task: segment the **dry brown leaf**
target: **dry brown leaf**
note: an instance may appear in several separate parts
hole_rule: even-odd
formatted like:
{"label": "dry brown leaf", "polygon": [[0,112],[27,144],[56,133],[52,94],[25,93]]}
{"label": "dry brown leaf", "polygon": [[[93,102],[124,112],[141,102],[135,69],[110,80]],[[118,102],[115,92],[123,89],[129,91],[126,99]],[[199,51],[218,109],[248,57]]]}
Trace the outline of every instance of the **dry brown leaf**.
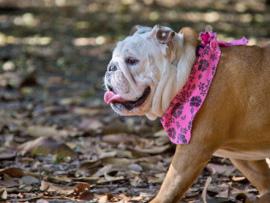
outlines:
{"label": "dry brown leaf", "polygon": [[77,157],[77,153],[74,151],[64,143],[62,141],[58,141],[52,138],[48,137],[40,137],[35,140],[25,143],[19,147],[19,150],[22,155],[28,154],[35,155],[46,155],[50,154],[57,155],[63,157],[70,157],[75,158]]}
{"label": "dry brown leaf", "polygon": [[38,137],[67,137],[69,134],[69,132],[65,130],[59,130],[52,126],[45,126],[37,125],[33,125],[31,126],[30,126],[26,129],[27,133],[28,133],[33,136]]}
{"label": "dry brown leaf", "polygon": [[208,163],[206,167],[207,167],[207,168],[211,173],[212,174],[216,174],[214,173],[221,174],[228,176],[233,173],[234,170],[235,172],[236,168],[232,165],[221,165],[212,163]]}
{"label": "dry brown leaf", "polygon": [[212,178],[211,177],[207,177],[207,178],[202,194],[202,198],[204,203],[207,203],[207,190],[212,180]]}
{"label": "dry brown leaf", "polygon": [[41,183],[40,190],[43,191],[56,192],[60,194],[68,195],[73,193],[75,189],[75,187],[71,186],[56,184],[48,182],[43,180]]}
{"label": "dry brown leaf", "polygon": [[109,196],[107,195],[108,194],[104,195],[99,199],[98,203],[108,203]]}
{"label": "dry brown leaf", "polygon": [[122,158],[134,158],[134,157],[131,151],[125,150],[119,150],[115,149],[115,150],[107,152],[101,152],[99,156],[100,159],[105,158],[113,157]]}
{"label": "dry brown leaf", "polygon": [[106,165],[99,169],[98,170],[98,171],[90,176],[94,177],[97,177],[104,176],[105,173],[108,173],[113,171],[113,165],[109,164],[107,165]]}
{"label": "dry brown leaf", "polygon": [[133,142],[137,139],[139,138],[136,135],[124,133],[120,133],[118,134],[111,134],[105,135],[102,137],[102,141],[114,144],[119,144],[119,142],[125,142],[123,143],[129,142]]}
{"label": "dry brown leaf", "polygon": [[82,181],[87,182],[91,184],[95,184],[99,179],[99,177],[79,177],[77,178],[73,178],[74,181]]}
{"label": "dry brown leaf", "polygon": [[115,166],[119,166],[124,167],[136,162],[137,161],[133,159],[121,158],[105,158],[100,160],[103,162],[101,163],[106,164],[111,164]]}
{"label": "dry brown leaf", "polygon": [[85,176],[89,176],[89,175],[94,173],[98,171],[98,169],[97,168],[102,165],[102,160],[97,160],[95,161],[86,161],[80,164],[79,168],[77,172],[79,174]]}
{"label": "dry brown leaf", "polygon": [[93,174],[98,171],[96,169],[102,165],[108,166],[109,165],[124,167],[128,167],[127,166],[136,162],[137,161],[133,159],[119,158],[114,158],[108,157],[110,158],[105,158],[94,161],[88,161],[84,162],[79,166],[78,173],[84,175],[88,175]]}
{"label": "dry brown leaf", "polygon": [[99,159],[112,157],[116,157],[117,153],[117,152],[115,149],[114,151],[106,152],[101,152],[99,156]]}
{"label": "dry brown leaf", "polygon": [[101,108],[93,108],[89,109],[91,108],[76,107],[74,109],[73,107],[73,112],[80,115],[85,115],[92,116],[106,114],[108,113],[107,109]]}
{"label": "dry brown leaf", "polygon": [[195,197],[199,195],[200,193],[200,189],[198,188],[189,188],[188,192],[185,194],[185,197],[188,198]]}
{"label": "dry brown leaf", "polygon": [[236,200],[246,203],[250,203],[250,201],[248,197],[245,193],[241,193],[237,194],[235,198],[236,198]]}
{"label": "dry brown leaf", "polygon": [[38,199],[36,203],[49,203],[47,200],[43,199],[39,199],[39,201]]}
{"label": "dry brown leaf", "polygon": [[169,143],[168,145],[162,146],[156,146],[149,148],[147,148],[143,149],[136,146],[134,149],[135,151],[143,153],[152,154],[159,154],[164,152],[169,149],[170,149],[171,145]]}
{"label": "dry brown leaf", "polygon": [[143,171],[143,169],[140,165],[135,163],[136,164],[131,164],[128,166],[128,170],[129,169],[137,171]]}
{"label": "dry brown leaf", "polygon": [[81,97],[70,97],[68,98],[64,98],[60,100],[60,105],[66,106],[75,105],[80,105],[83,101]]}
{"label": "dry brown leaf", "polygon": [[50,175],[48,176],[47,176],[43,178],[44,180],[58,184],[59,183],[68,183],[72,182],[72,179],[67,177],[66,175]]}
{"label": "dry brown leaf", "polygon": [[76,184],[76,188],[75,188],[74,192],[78,194],[85,191],[89,191],[90,189],[90,185],[88,183],[80,182]]}
{"label": "dry brown leaf", "polygon": [[[116,120],[112,120],[108,125],[104,126],[103,132],[105,133],[103,134],[111,134],[124,133],[129,132],[130,134],[129,126],[125,125],[126,124],[122,122],[118,119],[114,119]],[[118,140],[118,142],[120,141],[122,140]]]}
{"label": "dry brown leaf", "polygon": [[0,188],[0,199],[5,200],[6,200],[8,196],[7,189],[5,188]]}
{"label": "dry brown leaf", "polygon": [[99,198],[98,203],[107,203],[111,201],[112,202],[118,202],[122,200],[122,197],[113,195],[111,194],[105,194],[107,195],[103,195],[103,196]]}
{"label": "dry brown leaf", "polygon": [[92,193],[88,190],[81,192],[78,197],[79,199],[84,200],[91,200],[93,197]]}
{"label": "dry brown leaf", "polygon": [[16,157],[16,153],[14,152],[15,153],[10,152],[10,153],[3,151],[1,151],[0,154],[0,160],[3,160],[12,159]]}
{"label": "dry brown leaf", "polygon": [[243,176],[233,176],[232,179],[233,181],[238,182],[243,182],[247,181],[247,178]]}
{"label": "dry brown leaf", "polygon": [[0,175],[5,174],[6,174],[11,177],[18,178],[20,178],[25,175],[25,171],[20,168],[15,167],[11,167],[9,168],[1,169],[0,171]]}
{"label": "dry brown leaf", "polygon": [[7,188],[15,187],[19,186],[19,182],[15,180],[0,180],[0,188],[4,187]]}
{"label": "dry brown leaf", "polygon": [[101,132],[104,126],[102,122],[100,122],[100,120],[92,118],[86,118],[84,119],[83,119],[79,127],[84,130],[97,133]]}
{"label": "dry brown leaf", "polygon": [[23,177],[19,179],[19,181],[25,184],[34,184],[40,182],[38,179],[32,176],[23,176]]}
{"label": "dry brown leaf", "polygon": [[149,198],[141,196],[137,196],[139,197],[134,197],[129,200],[129,202],[143,202],[147,200],[148,198],[149,200]]}
{"label": "dry brown leaf", "polygon": [[0,169],[0,175],[5,175],[3,176],[7,175],[14,178],[20,178],[24,176],[32,176],[36,178],[37,178],[40,176],[37,174],[29,172],[17,167],[12,167],[8,168]]}
{"label": "dry brown leaf", "polygon": [[151,176],[147,176],[148,182],[149,183],[156,183],[154,184],[158,183],[162,183],[164,179],[165,178]]}
{"label": "dry brown leaf", "polygon": [[[104,177],[107,183],[108,182],[112,182],[122,180],[126,179],[123,177],[125,176],[116,176],[118,177],[110,176],[107,172],[106,174],[105,172]],[[104,180],[103,182],[99,181],[97,182],[100,183],[104,183]]]}
{"label": "dry brown leaf", "polygon": [[137,187],[143,184],[144,183],[146,182],[141,178],[138,176],[134,176],[136,177],[130,180],[130,184],[135,187]]}
{"label": "dry brown leaf", "polygon": [[35,188],[30,185],[24,184],[22,185],[20,185],[19,188],[20,192],[25,193],[33,192],[34,189]]}

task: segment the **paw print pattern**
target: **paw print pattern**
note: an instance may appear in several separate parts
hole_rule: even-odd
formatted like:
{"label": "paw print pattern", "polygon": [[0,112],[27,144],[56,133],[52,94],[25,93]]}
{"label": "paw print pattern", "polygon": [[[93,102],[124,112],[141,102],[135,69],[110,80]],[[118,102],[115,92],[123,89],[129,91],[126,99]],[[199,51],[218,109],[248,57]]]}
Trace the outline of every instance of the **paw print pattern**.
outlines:
{"label": "paw print pattern", "polygon": [[169,128],[167,132],[169,137],[173,139],[175,139],[176,131],[174,128]]}
{"label": "paw print pattern", "polygon": [[202,100],[200,96],[195,96],[191,98],[190,102],[190,106],[194,106],[197,107],[201,104]]}
{"label": "paw print pattern", "polygon": [[209,62],[207,60],[203,59],[202,60],[201,59],[199,63],[198,70],[199,70],[203,72],[206,70],[207,70],[207,69],[209,66]]}

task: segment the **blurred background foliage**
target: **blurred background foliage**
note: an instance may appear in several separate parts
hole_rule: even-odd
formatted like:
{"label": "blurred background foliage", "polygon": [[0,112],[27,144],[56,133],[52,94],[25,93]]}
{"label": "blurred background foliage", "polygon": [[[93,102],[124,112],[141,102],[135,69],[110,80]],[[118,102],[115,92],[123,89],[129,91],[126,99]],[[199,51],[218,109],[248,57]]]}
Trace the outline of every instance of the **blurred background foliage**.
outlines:
{"label": "blurred background foliage", "polygon": [[[103,97],[103,76],[111,56],[112,51],[117,41],[121,40],[129,34],[131,28],[136,24],[151,26],[158,24],[172,27],[176,32],[186,25],[192,27],[199,32],[206,30],[212,30],[218,33],[218,38],[225,41],[246,36],[250,41],[249,45],[265,46],[270,37],[270,22],[269,1],[265,0],[167,0],[81,0],[0,0],[0,82],[1,108],[14,110],[14,106],[18,105],[18,99],[27,98],[34,101],[38,99],[39,104],[50,100],[58,102],[60,98],[75,97],[83,100],[87,106],[96,105],[104,106]],[[28,87],[34,84],[38,84],[37,88]],[[7,103],[2,101],[15,101]]]}
{"label": "blurred background foliage", "polygon": [[[265,46],[270,37],[270,22],[269,1],[265,0],[168,0],[112,0],[25,0],[21,1],[13,0],[0,0],[0,88],[1,97],[3,101],[15,101],[19,98],[26,96],[34,100],[38,98],[42,101],[57,100],[61,97],[79,97],[85,99],[87,105],[105,105],[103,101],[103,85],[102,79],[116,42],[127,36],[133,25],[138,24],[149,26],[159,24],[172,27],[176,32],[185,26],[189,26],[200,32],[206,30],[217,31],[219,40],[230,40],[246,36],[250,41],[249,45]],[[29,83],[39,84],[38,88],[29,88]],[[6,92],[7,88],[15,89],[15,93],[11,91]],[[10,104],[6,105],[11,109],[15,106]]]}

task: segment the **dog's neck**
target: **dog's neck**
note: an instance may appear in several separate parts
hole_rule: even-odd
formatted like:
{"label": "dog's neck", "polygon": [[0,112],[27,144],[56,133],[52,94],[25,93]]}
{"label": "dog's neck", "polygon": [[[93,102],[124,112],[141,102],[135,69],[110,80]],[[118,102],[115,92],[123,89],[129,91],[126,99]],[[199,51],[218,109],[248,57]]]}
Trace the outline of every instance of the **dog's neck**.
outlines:
{"label": "dog's neck", "polygon": [[190,72],[196,59],[196,47],[188,44],[183,46],[181,50],[179,59],[177,65],[177,67],[173,64],[166,60],[165,60],[164,64],[160,64],[163,68],[161,71],[161,77],[156,89],[155,95],[154,95],[151,108],[146,114],[146,115],[150,120],[154,120],[158,117],[162,117],[168,108],[171,102],[178,92],[183,88],[187,81],[189,77]]}

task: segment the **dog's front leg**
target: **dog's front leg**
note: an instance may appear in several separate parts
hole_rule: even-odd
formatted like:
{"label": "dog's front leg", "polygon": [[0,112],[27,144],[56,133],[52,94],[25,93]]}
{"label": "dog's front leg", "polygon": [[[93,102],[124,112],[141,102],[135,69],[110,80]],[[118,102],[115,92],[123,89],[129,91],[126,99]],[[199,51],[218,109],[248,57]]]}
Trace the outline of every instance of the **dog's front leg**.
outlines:
{"label": "dog's front leg", "polygon": [[178,145],[174,156],[164,181],[159,192],[155,198],[150,203],[177,203],[188,189],[193,183],[197,178],[206,164],[212,157],[213,150],[210,149],[213,147],[207,147],[204,142],[200,143],[191,143],[187,145]]}

